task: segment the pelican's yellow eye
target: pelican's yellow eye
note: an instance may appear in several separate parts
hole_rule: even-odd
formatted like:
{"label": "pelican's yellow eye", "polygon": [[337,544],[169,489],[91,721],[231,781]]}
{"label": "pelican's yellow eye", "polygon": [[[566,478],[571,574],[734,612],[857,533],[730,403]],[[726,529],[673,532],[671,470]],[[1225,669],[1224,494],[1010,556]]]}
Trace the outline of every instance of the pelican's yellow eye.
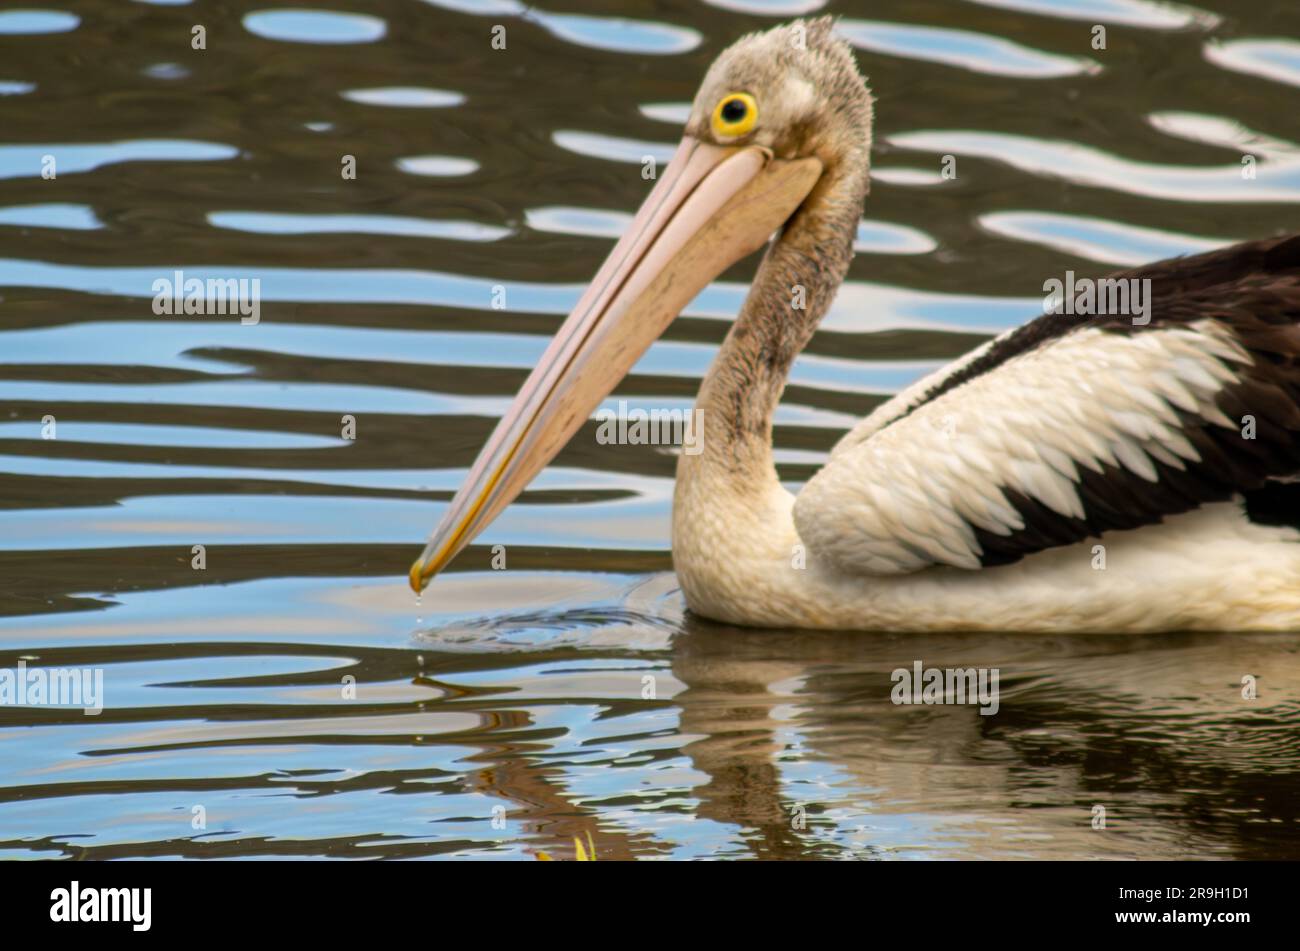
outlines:
{"label": "pelican's yellow eye", "polygon": [[757,106],[753,97],[745,93],[731,93],[721,99],[714,111],[712,118],[712,129],[717,136],[733,137],[745,134],[753,128],[757,119]]}

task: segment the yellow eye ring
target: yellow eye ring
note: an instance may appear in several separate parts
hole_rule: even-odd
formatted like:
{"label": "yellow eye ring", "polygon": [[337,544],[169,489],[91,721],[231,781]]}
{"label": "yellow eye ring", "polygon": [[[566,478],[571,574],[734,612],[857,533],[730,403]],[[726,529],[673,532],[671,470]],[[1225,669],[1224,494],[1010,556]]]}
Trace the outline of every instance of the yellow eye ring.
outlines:
{"label": "yellow eye ring", "polygon": [[717,105],[713,113],[711,122],[714,133],[721,137],[736,137],[749,132],[755,125],[758,115],[756,100],[750,94],[737,92],[724,96]]}

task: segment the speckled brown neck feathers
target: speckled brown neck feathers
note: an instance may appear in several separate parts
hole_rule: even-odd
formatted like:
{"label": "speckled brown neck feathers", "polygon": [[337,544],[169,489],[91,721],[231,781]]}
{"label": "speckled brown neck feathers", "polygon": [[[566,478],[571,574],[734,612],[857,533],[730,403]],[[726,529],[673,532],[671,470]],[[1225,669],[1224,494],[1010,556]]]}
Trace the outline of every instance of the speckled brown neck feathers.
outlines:
{"label": "speckled brown neck feathers", "polygon": [[696,406],[704,412],[705,441],[700,463],[727,471],[733,484],[768,485],[776,479],[771,462],[771,421],[794,359],[808,343],[846,275],[868,185],[874,104],[848,44],[834,35],[834,19],[822,17],[742,39],[715,64],[701,94],[706,99],[725,87],[765,90],[759,109],[782,117],[783,123],[760,139],[780,159],[816,157],[823,166],[822,177],[767,250],[744,305],[700,390]]}
{"label": "speckled brown neck feathers", "polygon": [[847,272],[853,253],[853,244],[868,183],[868,169],[864,157],[857,165],[840,157],[766,252],[740,315],[727,336],[698,396],[697,407],[704,412],[706,461],[724,466],[734,472],[771,470],[771,421],[795,357],[804,349],[830,305]]}

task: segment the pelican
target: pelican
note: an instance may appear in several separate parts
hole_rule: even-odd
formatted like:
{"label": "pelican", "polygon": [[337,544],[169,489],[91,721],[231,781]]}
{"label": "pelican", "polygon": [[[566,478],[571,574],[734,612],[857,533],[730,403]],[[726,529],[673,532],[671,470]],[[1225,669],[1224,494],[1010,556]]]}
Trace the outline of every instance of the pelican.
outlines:
{"label": "pelican", "polygon": [[772,455],[772,417],[790,371],[846,276],[869,178],[873,101],[849,47],[821,17],[746,36],[724,51],[705,75],[675,155],[488,441],[409,575],[417,593],[501,512],[557,453],[685,306],[728,266],[766,245],[752,288],[698,392],[703,451],[679,456],[672,519],[673,561],[687,605],[696,615],[743,626],[841,629],[1144,632],[1168,630],[1300,630],[1300,532],[1293,526],[1300,499],[1300,233],[1140,267],[1114,277],[1150,281],[1150,320],[1044,314],[904,389],[848,432],[796,497],[779,483]]}

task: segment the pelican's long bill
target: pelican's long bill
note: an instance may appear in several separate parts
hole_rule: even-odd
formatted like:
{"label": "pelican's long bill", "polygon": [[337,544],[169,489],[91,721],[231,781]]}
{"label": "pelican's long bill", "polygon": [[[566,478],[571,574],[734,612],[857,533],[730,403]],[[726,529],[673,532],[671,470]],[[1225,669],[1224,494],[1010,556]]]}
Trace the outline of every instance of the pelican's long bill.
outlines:
{"label": "pelican's long bill", "polygon": [[780,160],[758,145],[722,147],[687,136],[613,251],[554,338],[476,460],[425,549],[410,569],[410,585],[418,593],[517,496],[539,472],[551,461],[674,318],[705,286],[732,264],[761,247],[803,202],[823,172],[819,159]]}

